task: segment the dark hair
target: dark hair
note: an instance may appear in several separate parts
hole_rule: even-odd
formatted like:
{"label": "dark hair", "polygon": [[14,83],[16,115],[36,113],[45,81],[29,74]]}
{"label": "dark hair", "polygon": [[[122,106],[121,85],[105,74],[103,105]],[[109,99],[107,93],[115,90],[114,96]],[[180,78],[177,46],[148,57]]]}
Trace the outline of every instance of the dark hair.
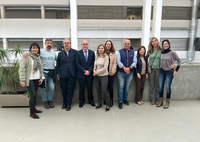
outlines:
{"label": "dark hair", "polygon": [[105,47],[108,41],[109,42],[111,43],[111,47],[110,52],[113,53],[115,52],[115,49],[113,44],[111,40],[107,40],[105,43]]}
{"label": "dark hair", "polygon": [[167,49],[170,49],[170,43],[168,39],[166,39],[162,41],[162,48],[165,41],[166,42],[169,44],[169,48]]}
{"label": "dark hair", "polygon": [[48,39],[48,37],[45,41],[45,43],[48,41],[52,41],[52,39]]}
{"label": "dark hair", "polygon": [[101,45],[98,45],[96,55],[97,57],[101,55],[100,54],[98,50],[100,46],[103,46],[104,50],[103,57],[104,59],[107,55],[106,52],[106,48],[103,44],[99,44]]}
{"label": "dark hair", "polygon": [[143,57],[146,58],[145,53],[146,55],[146,48],[144,46],[140,46],[138,49],[137,53],[137,57],[140,57],[141,56],[139,52],[142,48],[145,50]]}
{"label": "dark hair", "polygon": [[38,51],[39,56],[40,54],[40,47],[38,43],[32,43],[30,46],[29,52],[30,50],[31,52],[32,47],[33,47],[37,46],[39,50]]}

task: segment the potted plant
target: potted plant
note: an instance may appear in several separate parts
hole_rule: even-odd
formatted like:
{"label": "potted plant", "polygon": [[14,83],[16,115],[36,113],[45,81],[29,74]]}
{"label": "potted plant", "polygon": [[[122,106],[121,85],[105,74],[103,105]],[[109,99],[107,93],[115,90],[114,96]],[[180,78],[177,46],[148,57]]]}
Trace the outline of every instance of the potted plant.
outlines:
{"label": "potted plant", "polygon": [[24,95],[24,94],[29,94],[24,92],[28,92],[26,91],[20,87],[19,76],[19,71],[18,73],[19,67],[19,62],[22,56],[23,52],[24,51],[20,49],[20,42],[19,42],[15,49],[9,50],[6,49],[6,50],[1,47],[0,50],[0,106],[29,106],[29,100],[28,95]]}

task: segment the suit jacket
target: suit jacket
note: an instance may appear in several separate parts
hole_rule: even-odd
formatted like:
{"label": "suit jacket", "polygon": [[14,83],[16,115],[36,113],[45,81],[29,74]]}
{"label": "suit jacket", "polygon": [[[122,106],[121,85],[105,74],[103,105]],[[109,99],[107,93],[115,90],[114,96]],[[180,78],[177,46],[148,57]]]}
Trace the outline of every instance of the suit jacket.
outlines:
{"label": "suit jacket", "polygon": [[90,73],[89,77],[93,77],[93,71],[95,58],[95,54],[94,51],[88,49],[88,56],[87,63],[83,52],[83,48],[81,51],[80,49],[77,53],[76,59],[77,73],[77,78],[82,79],[83,79],[87,76],[83,74],[86,72],[83,70],[88,70]]}
{"label": "suit jacket", "polygon": [[57,64],[56,69],[57,75],[61,78],[65,78],[67,76],[68,70],[75,79],[77,71],[76,64],[76,57],[77,51],[71,48],[69,51],[69,56],[67,56],[67,54],[65,50],[63,50],[60,52],[59,53],[57,59]]}

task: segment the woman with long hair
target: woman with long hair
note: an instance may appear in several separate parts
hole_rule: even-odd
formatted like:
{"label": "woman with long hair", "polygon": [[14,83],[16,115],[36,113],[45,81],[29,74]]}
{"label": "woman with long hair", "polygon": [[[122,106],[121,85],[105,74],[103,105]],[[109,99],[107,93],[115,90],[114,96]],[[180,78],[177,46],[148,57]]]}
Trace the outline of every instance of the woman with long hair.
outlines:
{"label": "woman with long hair", "polygon": [[140,105],[144,103],[142,100],[144,88],[145,82],[146,79],[148,78],[147,65],[148,64],[147,59],[145,55],[146,54],[146,50],[144,46],[142,46],[138,48],[137,55],[137,65],[135,69],[136,75],[135,80],[136,78],[136,93],[135,100],[138,105]]}
{"label": "woman with long hair", "polygon": [[162,50],[159,42],[157,38],[155,37],[153,37],[150,41],[148,47],[148,49],[147,56],[145,57],[149,58],[149,62],[148,64],[151,68],[151,73],[149,73],[150,87],[150,97],[151,105],[157,104],[155,105],[157,105],[159,101],[159,78],[160,68],[160,64],[161,50]]}
{"label": "woman with long hair", "polygon": [[102,44],[100,44],[97,49],[97,52],[95,58],[93,73],[93,76],[97,76],[97,90],[98,102],[98,106],[97,104],[96,109],[100,109],[98,108],[102,107],[102,93],[106,104],[106,106],[105,110],[108,111],[110,110],[110,97],[108,91],[107,93],[108,79],[108,64],[109,60],[107,55],[106,53],[106,49],[104,45]]}
{"label": "woman with long hair", "polygon": [[35,118],[33,119],[37,119],[40,117],[35,113],[42,113],[42,111],[38,110],[35,108],[36,100],[36,96],[38,88],[38,86],[42,84],[44,77],[43,70],[40,57],[40,47],[37,43],[33,43],[30,45],[29,52],[29,56],[26,58],[22,58],[20,62],[19,74],[20,84],[23,87],[27,86],[28,89],[30,93],[30,98],[29,102],[30,110],[30,117]]}
{"label": "woman with long hair", "polygon": [[116,63],[116,55],[114,46],[111,40],[107,40],[105,43],[106,51],[107,54],[109,59],[108,68],[108,89],[110,96],[110,105],[112,108],[113,104],[113,93],[114,95],[113,88],[114,78],[116,71],[117,64]]}
{"label": "woman with long hair", "polygon": [[[170,50],[170,44],[169,40],[163,40],[162,44],[163,50],[161,53],[160,66],[159,83],[159,94],[160,98],[159,103],[157,106],[157,107],[161,107],[163,104],[163,95],[164,85],[166,82],[166,90],[167,94],[166,98],[166,102],[164,106],[164,109],[167,109],[169,107],[171,95],[171,84],[174,77],[177,73],[180,67],[181,63],[181,62],[178,56],[175,51]],[[171,68],[171,64],[172,66],[176,60],[178,63],[178,64],[175,70],[173,69],[175,68]]]}

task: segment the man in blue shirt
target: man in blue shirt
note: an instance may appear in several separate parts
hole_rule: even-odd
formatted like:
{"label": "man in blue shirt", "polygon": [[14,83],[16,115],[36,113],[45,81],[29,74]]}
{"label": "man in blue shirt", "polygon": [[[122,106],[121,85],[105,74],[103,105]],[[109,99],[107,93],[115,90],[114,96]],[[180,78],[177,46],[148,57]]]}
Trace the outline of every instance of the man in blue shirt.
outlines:
{"label": "man in blue shirt", "polygon": [[136,67],[137,59],[135,54],[133,50],[130,49],[131,43],[129,39],[126,39],[123,44],[124,48],[119,50],[118,54],[117,55],[117,65],[118,65],[117,69],[118,87],[118,100],[119,106],[118,104],[119,109],[122,109],[123,105],[121,104],[123,103],[127,105],[129,105],[129,102],[127,101],[128,91],[129,93],[129,88],[133,75],[134,68]]}

